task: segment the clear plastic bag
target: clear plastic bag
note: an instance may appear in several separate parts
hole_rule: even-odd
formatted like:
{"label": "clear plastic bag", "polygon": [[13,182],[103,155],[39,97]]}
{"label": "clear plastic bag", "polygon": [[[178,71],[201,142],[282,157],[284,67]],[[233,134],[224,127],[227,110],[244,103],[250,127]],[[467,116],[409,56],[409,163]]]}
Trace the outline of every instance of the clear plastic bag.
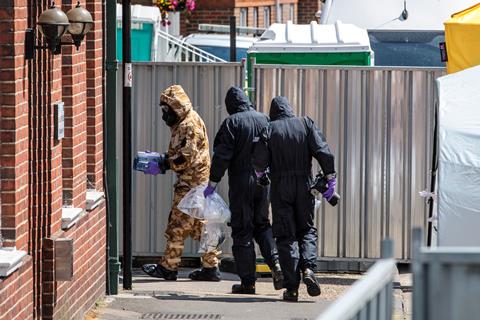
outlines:
{"label": "clear plastic bag", "polygon": [[207,185],[201,185],[190,190],[184,197],[177,206],[178,209],[184,213],[194,218],[204,220],[205,222],[200,242],[199,253],[210,252],[217,249],[225,240],[226,234],[226,223],[230,221],[231,213],[228,206],[219,194],[215,192],[205,199],[205,198],[203,193]]}
{"label": "clear plastic bag", "polygon": [[225,224],[221,223],[211,222],[213,223],[208,223],[204,225],[199,248],[198,253],[204,253],[213,251],[217,249],[225,240]]}
{"label": "clear plastic bag", "polygon": [[205,200],[203,192],[207,185],[201,185],[190,190],[178,204],[177,208],[184,213],[198,219],[207,220],[207,223],[225,223],[230,221],[231,213],[228,206],[219,194],[215,192]]}

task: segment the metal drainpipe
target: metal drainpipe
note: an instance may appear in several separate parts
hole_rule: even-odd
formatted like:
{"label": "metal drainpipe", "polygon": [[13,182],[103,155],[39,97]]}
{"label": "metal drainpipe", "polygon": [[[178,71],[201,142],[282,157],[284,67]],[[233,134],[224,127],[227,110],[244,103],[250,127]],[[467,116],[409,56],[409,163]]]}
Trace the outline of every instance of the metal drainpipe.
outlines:
{"label": "metal drainpipe", "polygon": [[106,0],[106,39],[105,43],[106,49],[105,59],[106,79],[106,94],[104,110],[104,119],[105,139],[104,144],[106,180],[107,212],[108,266],[107,294],[114,295],[118,294],[119,273],[120,269],[119,256],[118,247],[119,249],[119,199],[117,186],[119,185],[118,172],[118,161],[116,145],[116,82],[118,66],[118,62],[116,58],[116,1]]}
{"label": "metal drainpipe", "polygon": [[278,23],[282,23],[281,18],[281,13],[280,0],[276,0],[275,2],[276,12],[276,22]]}

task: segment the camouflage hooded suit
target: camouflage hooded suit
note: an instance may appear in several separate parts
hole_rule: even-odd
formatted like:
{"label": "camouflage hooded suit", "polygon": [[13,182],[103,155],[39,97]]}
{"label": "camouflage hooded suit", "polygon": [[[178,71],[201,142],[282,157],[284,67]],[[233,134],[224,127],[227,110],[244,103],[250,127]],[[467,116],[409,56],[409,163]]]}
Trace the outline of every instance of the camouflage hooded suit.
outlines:
{"label": "camouflage hooded suit", "polygon": [[[178,122],[171,127],[171,139],[168,152],[169,165],[172,170],[177,173],[177,181],[174,186],[174,198],[165,235],[167,240],[165,254],[159,263],[165,268],[172,271],[177,270],[181,260],[185,239],[189,236],[196,240],[200,240],[203,226],[203,221],[189,216],[178,210],[177,206],[181,200],[192,188],[208,182],[210,166],[209,144],[206,129],[204,123],[193,107],[189,98],[180,85],[173,85],[165,90],[161,95],[160,101],[168,104],[178,117]],[[216,250],[203,254],[202,259],[202,266],[206,268],[216,267],[218,263],[218,257],[221,252]]]}

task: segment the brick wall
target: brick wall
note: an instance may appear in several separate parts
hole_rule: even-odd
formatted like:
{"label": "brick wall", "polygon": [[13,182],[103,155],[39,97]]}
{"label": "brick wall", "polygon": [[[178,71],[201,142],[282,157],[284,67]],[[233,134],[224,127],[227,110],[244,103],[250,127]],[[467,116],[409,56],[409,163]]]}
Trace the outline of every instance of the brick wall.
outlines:
{"label": "brick wall", "polygon": [[220,9],[216,9],[204,8],[199,4],[196,10],[189,16],[184,13],[182,15],[181,29],[180,30],[181,34],[186,35],[193,33],[199,33],[198,29],[198,25],[201,23],[216,24],[229,25],[229,17],[234,14],[233,8]]}
{"label": "brick wall", "polygon": [[[96,22],[94,27],[78,51],[73,46],[63,46],[61,55],[53,55],[47,50],[37,50],[35,59],[28,61],[24,60],[24,36],[26,27],[36,27],[37,18],[50,4],[50,0],[0,0],[0,7],[0,132],[0,175],[1,180],[0,201],[1,230],[7,246],[14,246],[18,249],[27,251],[29,255],[20,269],[0,281],[0,320],[22,319],[82,319],[84,314],[105,291],[106,259],[106,211],[104,203],[91,212],[86,212],[74,226],[67,230],[62,230],[61,223],[63,193],[71,193],[71,205],[85,209],[87,178],[90,182],[87,186],[103,192],[103,135],[102,128],[103,92],[102,0],[82,0],[81,4],[89,10]],[[74,244],[74,273],[72,281],[57,281],[55,273],[55,263],[54,241],[61,237],[73,238]],[[54,104],[58,101],[65,101],[65,139],[57,141],[54,136]],[[56,4],[65,12],[77,3],[72,0],[56,0]]]}
{"label": "brick wall", "polygon": [[[0,236],[4,237],[3,246],[15,247],[20,250],[29,251],[29,205],[28,201],[29,183],[29,148],[29,117],[28,113],[29,107],[28,80],[25,75],[30,71],[24,59],[23,32],[27,26],[27,5],[25,0],[1,0],[0,5],[0,149]],[[22,267],[7,278],[0,280],[0,320],[19,320],[28,319],[33,313],[34,308],[32,266],[32,259],[27,257]]]}
{"label": "brick wall", "polygon": [[[264,11],[265,7],[270,9],[270,24],[276,23],[276,8],[274,0],[235,0],[222,0],[218,1],[198,1],[198,8],[188,17],[184,14],[182,15],[181,30],[181,35],[187,35],[191,33],[198,33],[198,24],[203,23],[229,25],[229,16],[236,15],[237,25],[240,25],[240,8],[247,8],[247,26],[254,27],[253,14],[253,9],[257,7],[258,13],[258,27],[265,27]],[[297,12],[297,2],[300,0],[280,0],[281,8],[283,12],[284,23],[290,19],[290,4],[294,4],[295,8],[295,19]]]}
{"label": "brick wall", "polygon": [[55,281],[55,276],[54,272],[45,277],[44,283],[45,295],[46,298],[43,305],[45,318],[60,319],[83,319],[83,315],[92,307],[97,299],[105,293],[106,277],[106,210],[103,203],[100,207],[84,216],[78,221],[74,227],[67,231],[58,233],[49,238],[45,250],[49,253],[49,257],[54,257],[54,240],[63,237],[72,238],[74,250],[73,279],[70,281]]}
{"label": "brick wall", "polygon": [[102,0],[87,0],[86,8],[90,11],[95,22],[93,29],[86,35],[87,81],[87,173],[88,183],[87,188],[100,190],[103,189],[103,92],[103,80],[104,76],[103,69],[103,32],[102,9]]}
{"label": "brick wall", "polygon": [[298,23],[301,24],[307,24],[311,22],[312,21],[317,21],[315,14],[317,11],[321,9],[322,1],[318,0],[298,0]]}
{"label": "brick wall", "polygon": [[[73,46],[65,46],[62,50],[62,89],[64,106],[65,124],[65,137],[62,142],[63,147],[62,154],[63,182],[63,205],[71,205],[76,208],[85,208],[85,195],[87,183],[86,158],[87,158],[86,147],[86,123],[87,118],[86,101],[87,97],[86,92],[86,47],[84,42],[78,50]],[[77,0],[63,0],[63,10],[67,11],[76,5]],[[80,3],[85,7],[85,0]]]}
{"label": "brick wall", "polygon": [[3,246],[14,246],[22,250],[28,250],[28,205],[27,201],[29,176],[28,175],[28,82],[24,75],[29,71],[24,59],[23,35],[17,31],[27,28],[27,11],[25,0],[1,0],[0,5],[0,127],[1,132],[0,139],[1,146],[0,159],[0,179],[1,227],[0,232],[4,239]]}
{"label": "brick wall", "polygon": [[33,314],[33,284],[31,272],[32,268],[32,260],[29,256],[24,262],[20,269],[6,279],[0,279],[0,320],[18,320],[31,319]]}

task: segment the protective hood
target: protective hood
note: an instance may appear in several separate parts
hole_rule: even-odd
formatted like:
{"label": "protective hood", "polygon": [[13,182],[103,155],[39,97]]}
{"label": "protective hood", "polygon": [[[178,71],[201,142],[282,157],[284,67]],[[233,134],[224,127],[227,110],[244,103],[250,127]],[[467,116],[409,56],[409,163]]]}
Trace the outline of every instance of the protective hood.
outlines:
{"label": "protective hood", "polygon": [[189,98],[183,89],[180,85],[173,85],[164,90],[161,95],[160,100],[165,103],[169,105],[172,109],[178,116],[181,122],[192,109],[192,105]]}
{"label": "protective hood", "polygon": [[228,91],[225,98],[225,103],[227,111],[230,115],[240,112],[247,111],[251,109],[254,109],[252,104],[249,99],[241,88],[237,87],[231,87]]}
{"label": "protective hood", "polygon": [[292,108],[289,104],[287,99],[284,97],[280,96],[273,98],[270,108],[270,112],[269,114],[271,121],[278,120],[284,118],[294,117],[294,114]]}

